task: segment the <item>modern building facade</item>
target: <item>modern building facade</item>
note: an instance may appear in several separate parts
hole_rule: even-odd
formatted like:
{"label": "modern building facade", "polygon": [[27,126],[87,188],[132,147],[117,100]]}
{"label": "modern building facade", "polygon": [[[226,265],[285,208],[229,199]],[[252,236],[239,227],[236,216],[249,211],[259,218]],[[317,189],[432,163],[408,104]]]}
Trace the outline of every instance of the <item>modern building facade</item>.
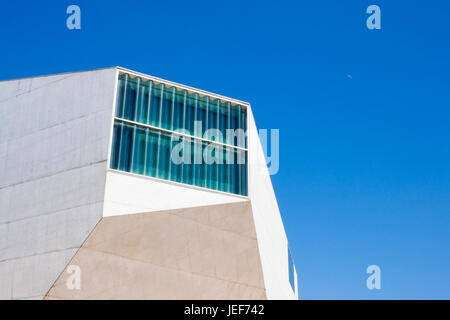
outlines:
{"label": "modern building facade", "polygon": [[[298,299],[297,276],[253,116],[250,104],[118,67],[6,81],[0,81],[0,239],[0,299]],[[75,289],[69,285],[76,267],[81,286]]]}

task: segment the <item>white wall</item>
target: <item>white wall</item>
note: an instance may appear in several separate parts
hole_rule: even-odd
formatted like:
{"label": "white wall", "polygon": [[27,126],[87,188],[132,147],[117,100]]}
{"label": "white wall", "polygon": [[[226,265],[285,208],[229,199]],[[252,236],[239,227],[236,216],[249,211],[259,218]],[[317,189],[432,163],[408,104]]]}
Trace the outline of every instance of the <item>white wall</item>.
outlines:
{"label": "white wall", "polygon": [[107,175],[106,192],[105,190],[104,216],[110,216],[166,210],[191,207],[247,201],[247,198],[213,191],[174,183],[169,181],[158,180],[143,176],[113,171],[109,171]]}
{"label": "white wall", "polygon": [[0,299],[25,299],[42,298],[102,216],[108,147],[110,132],[116,70],[112,68],[100,70],[31,78],[0,82]]}
{"label": "white wall", "polygon": [[288,261],[288,243],[280,213],[267,167],[263,151],[251,109],[249,107],[248,118],[248,128],[249,168],[249,196],[251,200],[254,218],[264,277],[267,295],[268,299],[298,299],[298,295],[293,293],[289,282]]}

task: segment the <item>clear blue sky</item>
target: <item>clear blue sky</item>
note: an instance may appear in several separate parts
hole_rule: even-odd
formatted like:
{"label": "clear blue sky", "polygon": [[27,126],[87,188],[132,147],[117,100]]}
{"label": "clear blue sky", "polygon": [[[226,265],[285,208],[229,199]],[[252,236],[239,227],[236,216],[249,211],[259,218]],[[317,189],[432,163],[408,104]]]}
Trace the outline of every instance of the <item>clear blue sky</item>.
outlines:
{"label": "clear blue sky", "polygon": [[[384,1],[378,0],[330,1],[91,1],[7,1],[0,4],[1,47],[0,54],[0,79],[6,79],[119,65],[181,83],[251,102],[259,128],[279,128],[281,145],[280,172],[272,178],[300,279],[300,295],[306,299],[385,299],[450,298],[450,1]],[[82,28],[79,32],[66,29],[66,7],[74,3],[81,7]],[[370,291],[365,287],[367,265],[380,265],[382,273],[381,290]],[[381,30],[367,30],[365,9],[373,3],[381,6]]]}

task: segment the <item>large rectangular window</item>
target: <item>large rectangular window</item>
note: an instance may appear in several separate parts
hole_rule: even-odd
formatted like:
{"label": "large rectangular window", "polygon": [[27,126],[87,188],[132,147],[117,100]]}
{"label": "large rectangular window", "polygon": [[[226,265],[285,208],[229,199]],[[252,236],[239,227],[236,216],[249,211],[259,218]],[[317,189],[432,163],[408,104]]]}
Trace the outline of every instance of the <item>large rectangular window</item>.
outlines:
{"label": "large rectangular window", "polygon": [[247,122],[247,111],[246,107],[204,95],[138,77],[131,78],[127,73],[120,75],[118,88],[111,160],[111,168],[124,171],[241,195],[247,195],[247,140],[246,136]]}

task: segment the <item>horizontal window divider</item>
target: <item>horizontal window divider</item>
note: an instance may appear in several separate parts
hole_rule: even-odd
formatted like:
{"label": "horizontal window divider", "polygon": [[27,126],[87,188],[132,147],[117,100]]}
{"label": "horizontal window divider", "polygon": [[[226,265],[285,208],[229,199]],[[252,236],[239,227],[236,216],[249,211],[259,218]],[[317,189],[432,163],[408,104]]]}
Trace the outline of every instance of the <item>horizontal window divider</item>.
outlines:
{"label": "horizontal window divider", "polygon": [[206,142],[234,149],[240,150],[246,152],[248,152],[248,148],[245,148],[237,146],[227,144],[212,140],[207,139],[200,137],[190,135],[180,132],[172,130],[154,126],[138,122],[130,120],[117,117],[114,117],[114,120],[142,127],[174,134],[176,135],[185,137]]}

